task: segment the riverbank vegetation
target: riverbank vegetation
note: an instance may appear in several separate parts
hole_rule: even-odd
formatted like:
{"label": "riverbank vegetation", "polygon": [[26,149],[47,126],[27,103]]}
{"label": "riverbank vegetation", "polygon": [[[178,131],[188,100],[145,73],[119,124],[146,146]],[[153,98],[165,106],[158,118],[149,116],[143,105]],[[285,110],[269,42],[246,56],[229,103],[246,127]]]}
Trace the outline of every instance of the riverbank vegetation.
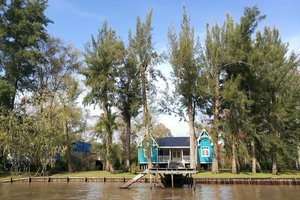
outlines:
{"label": "riverbank vegetation", "polygon": [[[299,58],[280,37],[279,30],[274,27],[257,28],[265,17],[256,6],[244,8],[244,14],[236,22],[228,13],[223,24],[207,24],[205,37],[202,43],[196,34],[189,17],[184,7],[180,30],[171,27],[166,37],[169,41],[169,49],[160,56],[153,45],[152,35],[155,30],[151,25],[153,11],[148,12],[145,22],[137,16],[135,32],[129,31],[128,41],[122,41],[116,32],[105,20],[96,35],[86,42],[86,49],[81,52],[47,33],[47,24],[54,23],[43,14],[48,5],[46,0],[14,0],[0,2],[0,171],[22,172],[35,171],[35,175],[46,175],[50,171],[77,171],[76,158],[72,151],[72,144],[76,141],[86,139],[93,145],[92,151],[103,157],[105,171],[114,173],[118,169],[126,172],[135,171],[137,159],[136,147],[141,136],[146,138],[148,165],[152,166],[150,155],[150,135],[159,136],[170,135],[170,131],[155,119],[159,112],[177,115],[189,124],[190,147],[191,157],[195,159],[195,136],[203,127],[211,134],[214,147],[214,159],[212,165],[212,173],[216,176],[226,176],[219,169],[230,168],[236,176],[246,175],[250,172],[255,175],[257,171],[261,172],[256,176],[264,176],[263,171],[271,170],[273,175],[291,170],[300,170],[300,87]],[[169,83],[159,68],[163,62],[169,62],[173,70]],[[80,104],[100,107],[97,117],[93,119]],[[174,85],[175,90],[171,91],[168,84],[163,92],[158,90],[156,86],[158,80]],[[196,161],[191,158],[191,167],[196,168]]]}

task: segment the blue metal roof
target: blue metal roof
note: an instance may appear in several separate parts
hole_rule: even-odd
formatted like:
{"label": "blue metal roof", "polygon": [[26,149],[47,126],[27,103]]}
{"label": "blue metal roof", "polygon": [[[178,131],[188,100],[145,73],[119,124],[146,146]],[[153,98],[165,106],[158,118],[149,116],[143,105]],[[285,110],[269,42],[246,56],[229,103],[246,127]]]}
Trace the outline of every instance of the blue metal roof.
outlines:
{"label": "blue metal roof", "polygon": [[156,139],[157,143],[158,143],[159,147],[185,147],[189,148],[190,144],[190,142],[189,137],[163,137],[165,138],[160,138]]}
{"label": "blue metal roof", "polygon": [[85,153],[90,153],[91,145],[92,144],[85,142],[81,141],[77,141],[73,143],[72,142],[73,150],[74,152]]}

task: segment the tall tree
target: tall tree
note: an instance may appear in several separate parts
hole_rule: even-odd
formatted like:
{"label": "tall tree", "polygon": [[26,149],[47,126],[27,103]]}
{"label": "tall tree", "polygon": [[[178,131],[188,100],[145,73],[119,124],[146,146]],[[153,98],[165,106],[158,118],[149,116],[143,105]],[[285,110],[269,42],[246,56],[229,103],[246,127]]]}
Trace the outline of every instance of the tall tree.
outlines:
{"label": "tall tree", "polygon": [[[300,115],[300,103],[298,99],[300,98],[300,80],[299,71],[294,69],[289,72],[288,77],[289,80],[287,81],[286,88],[283,95],[283,103],[285,112],[285,116],[283,117],[284,125],[283,129],[285,133],[283,134],[285,135],[282,139],[284,143],[284,147],[285,151],[284,153],[278,153],[285,156],[282,158],[281,167],[284,168],[295,169],[299,170],[299,161],[297,161],[299,158],[300,131],[300,123],[299,119]],[[296,60],[298,67],[299,65],[299,56]]]}
{"label": "tall tree", "polygon": [[129,32],[129,44],[127,48],[125,60],[124,59],[124,64],[119,67],[117,73],[118,80],[117,85],[117,98],[116,105],[120,110],[123,120],[125,123],[125,133],[124,144],[124,171],[130,171],[130,155],[131,147],[130,149],[131,139],[131,119],[139,114],[139,110],[141,106],[141,100],[140,96],[141,94],[140,81],[137,77],[139,73],[139,69],[134,55],[134,51],[133,40]]}
{"label": "tall tree", "polygon": [[299,60],[295,54],[287,55],[288,50],[287,45],[282,42],[278,30],[274,28],[273,29],[266,27],[262,33],[257,32],[254,46],[255,50],[252,59],[252,64],[255,71],[257,84],[259,85],[254,92],[257,99],[255,102],[256,113],[256,117],[259,121],[256,127],[258,132],[262,138],[262,142],[264,143],[264,150],[271,156],[272,164],[272,173],[275,174],[278,172],[278,159],[280,159],[282,155],[287,155],[286,149],[284,149],[286,139],[291,138],[290,131],[285,130],[287,115],[286,108],[287,108],[285,104],[287,99],[291,77],[299,64]]}
{"label": "tall tree", "polygon": [[253,50],[253,42],[252,37],[255,32],[260,21],[264,19],[266,15],[261,15],[261,13],[257,6],[251,8],[247,7],[244,10],[244,15],[240,19],[240,23],[236,25],[235,30],[236,40],[235,38],[236,47],[232,46],[232,53],[231,57],[235,60],[234,64],[227,68],[228,76],[232,79],[240,79],[239,89],[242,94],[240,104],[236,110],[239,110],[242,120],[240,126],[243,132],[247,135],[247,139],[242,142],[246,143],[250,143],[250,147],[252,163],[252,173],[256,174],[256,167],[257,163],[256,154],[256,146],[259,139],[256,133],[252,115],[253,95],[253,90],[256,86],[255,77],[252,70],[252,66],[250,61]]}
{"label": "tall tree", "polygon": [[[255,30],[260,20],[264,18],[260,13],[257,7],[245,8],[244,14],[241,18],[241,22],[235,24],[232,18],[228,13],[226,20],[221,28],[217,23],[210,30],[208,25],[204,53],[202,58],[205,69],[204,76],[208,87],[200,87],[200,92],[206,92],[209,100],[206,104],[206,110],[209,115],[213,115],[213,127],[214,155],[212,169],[212,173],[218,173],[218,149],[217,141],[220,130],[225,123],[227,127],[227,132],[230,136],[231,145],[233,173],[236,173],[237,159],[237,137],[246,131],[245,128],[249,132],[250,122],[247,115],[250,102],[248,95],[250,89],[249,84],[251,80],[251,74],[249,69],[250,65],[248,62],[252,44],[251,35]],[[220,124],[221,113],[226,120]],[[227,110],[227,112],[222,112]]]}
{"label": "tall tree", "polygon": [[[4,134],[1,139],[6,140],[4,150],[6,154],[10,153],[14,157],[14,161],[20,161],[20,159],[27,158],[38,167],[37,174],[41,175],[45,173],[49,165],[54,166],[54,159],[56,154],[59,153],[62,155],[67,154],[67,161],[69,161],[67,153],[71,151],[70,144],[76,133],[82,131],[82,119],[81,112],[75,103],[78,91],[75,83],[74,74],[81,64],[78,60],[78,52],[58,39],[54,38],[49,38],[44,42],[40,42],[39,47],[43,60],[35,67],[36,71],[35,76],[35,91],[29,97],[25,95],[21,100],[20,106],[16,109],[2,116],[5,123],[9,122],[10,126],[3,126]],[[16,150],[15,145],[19,145],[20,150]],[[14,135],[14,140],[8,139]],[[15,142],[20,141],[21,143]]]}
{"label": "tall tree", "polygon": [[243,146],[245,146],[247,141],[243,140],[245,137],[245,133],[248,129],[247,124],[248,126],[249,120],[246,118],[248,117],[249,109],[248,109],[250,102],[244,92],[240,87],[240,78],[234,78],[236,79],[231,78],[225,82],[224,87],[222,91],[223,103],[222,107],[226,107],[225,112],[225,116],[222,121],[223,121],[223,126],[224,130],[228,143],[231,147],[232,173],[235,174],[238,172],[238,152],[241,152]]}
{"label": "tall tree", "polygon": [[59,110],[61,122],[62,122],[62,129],[64,134],[66,147],[66,159],[68,166],[68,171],[71,172],[75,171],[75,169],[71,155],[72,147],[71,142],[72,144],[72,138],[74,138],[75,133],[76,133],[81,130],[84,124],[81,120],[82,118],[82,111],[78,107],[76,104],[76,101],[80,93],[78,86],[78,84],[74,78],[70,78],[66,80],[65,81],[65,90],[62,92],[60,92],[60,105],[61,105]]}
{"label": "tall tree", "polygon": [[[81,111],[76,104],[76,101],[80,93],[77,82],[75,78],[75,74],[80,67],[81,63],[78,58],[79,56],[79,52],[73,49],[71,45],[64,44],[60,39],[49,37],[46,42],[42,42],[38,45],[44,60],[36,67],[36,89],[33,96],[33,101],[34,105],[37,109],[37,115],[41,117],[45,122],[51,124],[46,126],[54,126],[55,128],[63,133],[64,140],[62,140],[66,150],[66,159],[69,171],[74,171],[74,169],[71,158],[71,143],[74,136],[78,129],[81,129],[84,123],[82,121],[82,115]],[[45,132],[47,131],[40,128],[40,130]]]}
{"label": "tall tree", "polygon": [[102,131],[105,135],[106,153],[106,171],[114,171],[113,161],[111,155],[112,136],[114,130],[115,116],[111,108],[115,105],[116,79],[116,74],[117,66],[120,65],[125,52],[123,43],[117,37],[115,31],[108,27],[106,20],[99,31],[97,38],[92,36],[91,42],[87,44],[85,52],[85,60],[87,67],[83,69],[81,73],[86,77],[85,84],[90,90],[83,101],[88,104],[92,103],[98,105],[103,109],[103,113],[101,115],[99,123]]}
{"label": "tall tree", "polygon": [[143,114],[144,118],[143,121],[145,132],[147,159],[148,164],[148,168],[152,167],[151,153],[150,148],[151,143],[150,138],[150,133],[149,116],[148,109],[147,92],[150,88],[149,87],[150,85],[149,80],[149,76],[153,76],[154,71],[153,67],[155,63],[155,59],[157,55],[154,49],[152,41],[152,26],[151,28],[152,9],[147,15],[146,22],[142,23],[140,17],[137,17],[136,28],[136,32],[133,38],[134,53],[139,70],[139,77],[141,85],[142,102],[143,108]]}
{"label": "tall tree", "polygon": [[224,62],[223,53],[225,51],[224,46],[221,42],[221,28],[216,24],[210,29],[209,25],[207,25],[206,34],[205,44],[205,48],[203,52],[202,61],[205,68],[205,72],[201,76],[205,81],[201,81],[206,83],[206,87],[202,87],[200,84],[199,91],[205,93],[208,99],[205,109],[207,114],[211,115],[213,116],[212,135],[211,133],[213,144],[213,152],[212,173],[219,173],[218,156],[218,138],[220,129],[219,128],[220,124],[219,120],[220,116],[221,102],[220,104],[221,96],[220,92],[221,88],[221,74],[224,70],[224,65],[227,62]]}
{"label": "tall tree", "polygon": [[15,97],[18,91],[31,90],[34,88],[34,72],[35,74],[37,64],[41,61],[42,57],[39,51],[38,44],[46,40],[47,36],[46,28],[47,24],[51,22],[44,14],[47,4],[47,0],[33,0],[29,1],[25,0],[12,0],[10,1],[1,1],[0,12],[0,70],[4,72],[1,78],[13,87],[14,91],[10,96],[11,98],[9,103],[11,109],[14,107]]}
{"label": "tall tree", "polygon": [[194,169],[196,168],[195,151],[196,147],[195,132],[195,118],[196,110],[195,106],[198,98],[197,92],[197,82],[200,70],[200,66],[198,60],[200,55],[199,52],[200,48],[199,43],[195,42],[194,37],[194,29],[190,25],[190,21],[186,13],[185,8],[183,8],[183,19],[181,25],[181,31],[177,37],[175,31],[170,29],[169,34],[170,58],[170,62],[173,68],[173,82],[175,85],[175,89],[180,99],[180,104],[186,109],[186,113],[188,116],[189,131],[190,143],[190,167]]}
{"label": "tall tree", "polygon": [[[266,17],[261,15],[259,9],[255,6],[251,8],[245,7],[244,14],[241,18],[239,23],[234,24],[232,19],[228,14],[226,22],[224,22],[222,30],[222,42],[226,47],[225,52],[223,53],[227,63],[224,68],[226,72],[224,84],[222,91],[222,95],[224,100],[222,107],[227,109],[230,111],[228,115],[225,119],[225,123],[227,126],[227,131],[231,142],[232,150],[232,172],[237,174],[237,163],[238,155],[237,157],[238,150],[244,149],[241,146],[246,146],[249,141],[252,143],[252,155],[253,163],[256,167],[254,147],[255,133],[251,119],[250,113],[252,101],[251,98],[253,84],[253,75],[251,72],[251,65],[249,62],[253,47],[251,38],[257,27],[259,22]],[[246,133],[248,140],[241,140]],[[238,144],[240,148],[236,148]]]}

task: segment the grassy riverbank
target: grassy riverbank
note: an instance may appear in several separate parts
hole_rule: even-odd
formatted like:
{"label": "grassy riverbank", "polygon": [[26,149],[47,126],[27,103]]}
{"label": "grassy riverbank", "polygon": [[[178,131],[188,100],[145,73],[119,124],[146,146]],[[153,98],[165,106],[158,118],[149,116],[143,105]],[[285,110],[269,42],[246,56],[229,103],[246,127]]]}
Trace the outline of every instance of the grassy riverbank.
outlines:
{"label": "grassy riverbank", "polygon": [[[252,173],[246,172],[242,172],[238,174],[232,174],[228,172],[222,172],[218,174],[213,174],[209,171],[205,171],[207,172],[199,172],[198,174],[194,175],[194,177],[201,178],[272,178],[270,177],[279,178],[300,178],[300,172],[289,172],[281,173],[277,175],[273,175],[270,173],[258,173],[254,175]],[[102,177],[111,178],[132,178],[136,175],[135,174],[125,173],[111,173],[103,171],[86,171],[82,172],[77,172],[71,173],[67,172],[55,174],[50,177],[87,177],[104,178]],[[22,173],[24,174],[17,175],[1,174],[0,177],[0,182],[2,182],[6,180],[8,180],[12,177],[14,179],[19,178],[34,177],[34,173]]]}
{"label": "grassy riverbank", "polygon": [[201,172],[196,174],[194,177],[201,178],[273,178],[271,177],[278,178],[300,178],[300,174],[299,170],[297,173],[296,171],[292,172],[293,171],[289,172],[279,173],[278,175],[274,175],[271,173],[257,173],[254,175],[250,172],[242,172],[238,174],[233,174],[229,172],[221,172],[218,174],[213,174],[209,171],[205,171],[207,172]]}
{"label": "grassy riverbank", "polygon": [[[87,177],[104,178],[102,177],[111,178],[124,178],[122,177],[128,178],[132,178],[136,175],[135,174],[125,173],[113,173],[102,171],[83,171],[81,172],[74,172],[72,173],[68,172],[64,172],[51,175],[50,177],[63,177],[61,178],[68,177]],[[34,177],[35,175],[35,173],[23,173],[18,175],[12,174],[0,174],[0,182],[7,181],[5,180],[10,180],[10,178],[17,179],[17,178],[21,178]]]}

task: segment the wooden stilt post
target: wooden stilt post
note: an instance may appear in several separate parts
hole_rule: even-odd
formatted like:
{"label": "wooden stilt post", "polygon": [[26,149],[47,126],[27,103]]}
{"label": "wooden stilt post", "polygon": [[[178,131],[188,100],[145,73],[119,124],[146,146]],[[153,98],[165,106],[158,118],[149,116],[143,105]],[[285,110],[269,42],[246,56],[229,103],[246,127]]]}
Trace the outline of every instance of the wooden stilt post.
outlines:
{"label": "wooden stilt post", "polygon": [[172,189],[174,186],[174,181],[173,172],[171,175],[171,179]]}
{"label": "wooden stilt post", "polygon": [[195,179],[192,175],[193,185],[193,190],[195,190]]}
{"label": "wooden stilt post", "polygon": [[150,189],[152,189],[152,174],[150,172]]}
{"label": "wooden stilt post", "polygon": [[154,187],[157,187],[157,173],[155,174],[154,183]]}

